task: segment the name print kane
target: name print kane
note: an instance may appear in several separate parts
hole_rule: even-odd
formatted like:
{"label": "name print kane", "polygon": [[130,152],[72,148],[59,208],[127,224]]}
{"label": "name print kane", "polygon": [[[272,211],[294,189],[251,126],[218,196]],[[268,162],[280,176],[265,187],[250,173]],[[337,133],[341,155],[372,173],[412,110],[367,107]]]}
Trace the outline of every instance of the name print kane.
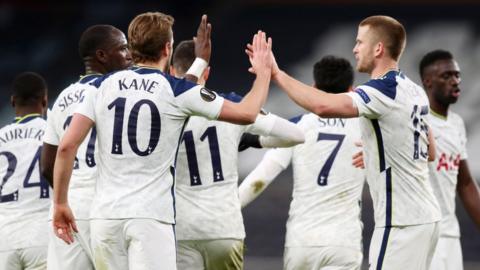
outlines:
{"label": "name print kane", "polygon": [[133,89],[134,90],[142,90],[153,94],[154,93],[150,90],[160,83],[156,81],[147,79],[139,79],[137,82],[137,79],[132,79],[131,81],[127,81],[127,80],[128,79],[124,78],[123,79],[118,81],[120,91]]}

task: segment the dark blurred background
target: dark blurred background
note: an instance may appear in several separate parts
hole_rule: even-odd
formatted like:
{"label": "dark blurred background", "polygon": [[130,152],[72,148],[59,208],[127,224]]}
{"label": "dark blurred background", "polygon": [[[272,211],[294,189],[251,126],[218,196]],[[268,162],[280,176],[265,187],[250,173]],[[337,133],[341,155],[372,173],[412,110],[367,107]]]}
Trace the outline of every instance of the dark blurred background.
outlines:
{"label": "dark blurred background", "polygon": [[[135,1],[37,1],[0,1],[0,31],[1,35],[0,66],[0,124],[7,124],[13,116],[13,110],[9,107],[10,83],[17,73],[28,70],[38,72],[46,78],[49,85],[50,104],[60,91],[76,80],[83,72],[83,66],[78,55],[77,45],[80,34],[89,26],[95,24],[111,24],[126,32],[129,23],[137,14],[148,11],[161,11],[175,17],[174,34],[175,43],[193,37],[202,14],[207,13],[213,26],[213,54],[211,60],[212,69],[208,87],[220,91],[235,91],[241,93],[250,88],[253,78],[247,71],[249,65],[244,53],[245,46],[257,30],[263,30],[274,39],[274,50],[279,65],[289,73],[307,83],[312,83],[312,65],[325,54],[334,54],[348,58],[354,63],[352,52],[358,22],[367,16],[381,14],[393,16],[405,25],[408,35],[407,48],[400,65],[407,75],[418,83],[418,63],[423,54],[433,49],[442,48],[453,52],[462,69],[463,80],[460,101],[452,108],[465,119],[469,138],[469,163],[476,178],[480,180],[480,124],[478,120],[480,99],[480,81],[477,75],[480,64],[480,18],[478,14],[480,3],[472,0],[432,1],[418,0],[386,1],[373,0],[367,1],[342,0],[332,1],[295,0],[223,1],[219,0]],[[284,243],[285,225],[291,194],[291,170],[284,173],[254,202],[243,211],[247,233],[246,269],[280,269]],[[461,225],[464,256],[468,269],[480,269],[480,234],[459,203],[458,212]],[[266,109],[285,117],[297,115],[303,111],[295,105],[278,89],[272,87]],[[364,249],[368,253],[368,246],[373,227],[373,214],[369,194],[365,191],[363,215],[364,223]],[[262,157],[263,151],[249,150],[241,155],[240,173],[243,178]],[[368,79],[363,75],[357,74],[356,84]]]}

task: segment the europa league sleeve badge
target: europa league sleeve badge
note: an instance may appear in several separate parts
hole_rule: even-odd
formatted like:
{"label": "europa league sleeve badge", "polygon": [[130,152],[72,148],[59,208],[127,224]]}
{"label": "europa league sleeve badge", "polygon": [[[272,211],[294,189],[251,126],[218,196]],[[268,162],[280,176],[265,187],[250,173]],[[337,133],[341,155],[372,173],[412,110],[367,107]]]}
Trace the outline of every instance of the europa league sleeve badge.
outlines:
{"label": "europa league sleeve badge", "polygon": [[209,102],[215,100],[216,96],[216,94],[212,91],[204,87],[202,87],[200,91],[201,98],[206,101]]}

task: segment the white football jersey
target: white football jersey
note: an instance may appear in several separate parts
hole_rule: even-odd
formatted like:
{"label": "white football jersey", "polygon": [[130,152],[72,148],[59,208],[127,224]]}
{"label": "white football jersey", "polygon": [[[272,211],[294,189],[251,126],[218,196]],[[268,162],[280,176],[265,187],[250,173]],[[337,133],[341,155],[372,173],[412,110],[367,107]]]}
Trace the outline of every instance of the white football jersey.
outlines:
{"label": "white football jersey", "polygon": [[[95,147],[96,141],[96,130],[93,128],[79,147],[76,156],[69,187],[69,204],[73,212],[76,219],[89,219],[90,207],[95,190],[96,171],[96,163],[95,159],[97,152]],[[47,125],[44,138],[44,142],[48,144],[58,146],[67,129],[76,110],[85,97],[85,92],[93,89],[87,84],[102,75],[97,74],[91,74],[83,77],[77,82],[70,85],[60,93],[47,116]],[[53,205],[51,211],[51,215],[53,212]]]}
{"label": "white football jersey", "polygon": [[427,158],[428,160],[427,116],[429,112],[429,102],[424,90],[409,79],[403,73],[396,71],[390,71],[380,78],[371,80],[360,86],[353,93],[348,93],[352,98],[358,109],[360,118],[360,125],[365,152],[365,161],[367,176],[374,207],[375,217],[375,223],[377,227],[401,226],[432,223],[440,220],[441,216],[438,204],[429,180]]}
{"label": "white football jersey", "polygon": [[169,223],[174,223],[174,160],[186,120],[191,115],[202,115],[211,119],[216,119],[220,112],[224,99],[213,92],[191,82],[174,78],[155,69],[134,67],[134,68],[105,75],[92,83],[92,87],[97,89],[87,90],[86,97],[77,112],[96,122],[98,157],[96,161],[98,173],[95,196],[92,204],[91,219],[150,218]]}
{"label": "white football jersey", "polygon": [[460,237],[460,231],[458,221],[455,212],[455,203],[457,182],[460,160],[467,160],[466,140],[467,142],[465,126],[461,117],[457,114],[451,111],[448,112],[448,117],[446,118],[431,111],[429,115],[429,125],[432,129],[436,142],[436,157],[435,161],[430,163],[430,178],[434,192],[439,203],[442,214],[442,220],[440,224],[440,236]]}
{"label": "white football jersey", "polygon": [[292,119],[305,133],[305,142],[292,148],[270,150],[267,154],[285,169],[291,162],[293,170],[293,192],[287,224],[286,247],[325,246],[339,246],[350,247],[361,250],[362,229],[363,225],[360,219],[361,195],[365,177],[363,170],[356,168],[352,165],[352,156],[361,150],[353,144],[360,141],[360,135],[358,119],[321,118],[311,113]]}
{"label": "white football jersey", "polygon": [[47,220],[50,203],[51,190],[46,180],[40,174],[40,157],[46,123],[38,113],[20,118],[15,122],[0,129],[0,175],[2,179],[0,190],[0,251],[42,246],[46,246],[48,242],[48,224]]}
{"label": "white football jersey", "polygon": [[238,147],[242,134],[246,132],[263,135],[268,135],[272,129],[274,121],[270,121],[272,114],[264,115],[260,114],[257,118],[255,123],[245,126],[216,121],[211,121],[202,117],[191,117],[185,129],[182,142],[180,146],[177,159],[176,192],[177,197],[176,234],[178,240],[190,240],[223,239],[227,238],[236,239],[243,239],[245,234],[238,192]]}

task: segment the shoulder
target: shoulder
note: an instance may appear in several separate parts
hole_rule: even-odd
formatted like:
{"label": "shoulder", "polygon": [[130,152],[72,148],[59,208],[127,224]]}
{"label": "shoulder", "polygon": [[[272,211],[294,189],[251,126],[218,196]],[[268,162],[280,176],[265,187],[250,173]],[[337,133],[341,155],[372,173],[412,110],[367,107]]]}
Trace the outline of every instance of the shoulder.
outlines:
{"label": "shoulder", "polygon": [[41,127],[45,126],[47,123],[46,119],[42,117],[39,117],[35,118],[32,122],[32,124],[37,125]]}
{"label": "shoulder", "polygon": [[159,76],[164,78],[169,84],[175,97],[176,97],[184,93],[198,85],[198,84],[188,81],[184,79],[177,78],[161,71],[157,69],[147,68],[134,68],[130,70],[135,73],[144,75],[151,74],[155,74]]}
{"label": "shoulder", "polygon": [[397,82],[397,77],[404,78],[406,77],[400,72],[396,71],[390,71],[380,78],[376,79],[372,79],[360,86],[355,90],[361,97],[365,99],[366,98],[362,95],[366,95],[365,90],[369,90],[371,89],[377,91],[381,93],[385,96],[393,100],[395,99],[397,92],[398,80]]}
{"label": "shoulder", "polygon": [[105,74],[96,78],[95,79],[88,82],[88,85],[90,85],[96,88],[100,88],[105,81],[106,81],[114,75],[117,74],[125,73],[129,71],[129,69],[126,70],[116,71]]}
{"label": "shoulder", "polygon": [[449,111],[448,114],[448,116],[451,120],[453,124],[457,126],[462,128],[462,130],[465,126],[463,118],[458,114],[452,111]]}
{"label": "shoulder", "polygon": [[0,128],[0,133],[2,133],[11,128],[11,127],[17,125],[14,123],[10,123],[8,124],[7,124]]}

